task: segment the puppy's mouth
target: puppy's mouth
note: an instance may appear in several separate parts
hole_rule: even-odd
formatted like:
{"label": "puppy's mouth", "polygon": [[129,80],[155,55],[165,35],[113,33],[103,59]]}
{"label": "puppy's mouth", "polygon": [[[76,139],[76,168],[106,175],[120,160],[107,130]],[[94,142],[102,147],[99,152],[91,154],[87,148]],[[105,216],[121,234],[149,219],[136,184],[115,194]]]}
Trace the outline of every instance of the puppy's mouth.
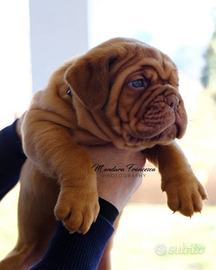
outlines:
{"label": "puppy's mouth", "polygon": [[167,144],[171,142],[176,138],[182,138],[185,132],[187,123],[187,119],[185,111],[181,102],[175,95],[170,95],[168,98],[161,95],[156,98],[143,110],[142,109],[137,113],[138,117],[136,117],[129,123],[122,123],[122,134],[126,144],[129,146],[145,146],[159,144]]}
{"label": "puppy's mouth", "polygon": [[128,135],[127,138],[127,143],[138,144],[136,143],[149,142],[157,142],[165,140],[172,140],[180,137],[180,130],[179,126],[176,123],[171,126],[167,128],[163,131],[156,135],[152,137],[150,136],[151,137],[146,136],[146,134],[142,136],[141,134],[137,136],[135,135]]}

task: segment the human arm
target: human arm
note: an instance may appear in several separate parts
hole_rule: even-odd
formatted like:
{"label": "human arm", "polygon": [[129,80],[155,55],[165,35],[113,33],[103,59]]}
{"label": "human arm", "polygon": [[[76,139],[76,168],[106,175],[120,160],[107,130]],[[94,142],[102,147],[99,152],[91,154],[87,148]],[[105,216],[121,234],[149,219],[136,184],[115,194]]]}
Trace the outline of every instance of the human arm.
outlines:
{"label": "human arm", "polygon": [[112,224],[105,218],[104,218],[100,213],[95,223],[93,223],[89,231],[85,235],[77,233],[69,234],[69,231],[66,229],[61,221],[58,222],[57,228],[54,235],[50,245],[46,253],[42,259],[36,264],[28,270],[48,270],[46,269],[55,270],[96,270],[101,258],[106,245],[111,237],[114,231]]}
{"label": "human arm", "polygon": [[[143,177],[130,174],[125,171],[124,178],[121,172],[112,177],[110,171],[104,172],[97,171],[98,191],[99,197],[106,200],[99,200],[100,208],[100,212],[96,222],[92,224],[89,231],[85,235],[77,233],[69,234],[69,232],[60,221],[50,246],[45,255],[40,262],[33,266],[30,270],[43,270],[47,269],[54,270],[69,270],[73,269],[80,270],[96,270],[97,268],[104,250],[114,231],[112,224],[120,211],[121,213],[131,196],[141,183]],[[113,146],[103,146],[99,147],[85,147],[85,149],[89,154],[95,164],[104,164],[105,167],[112,168],[113,166],[125,168],[127,164],[136,163],[139,168],[143,167],[145,163],[145,157],[140,153],[134,153],[117,149]]]}

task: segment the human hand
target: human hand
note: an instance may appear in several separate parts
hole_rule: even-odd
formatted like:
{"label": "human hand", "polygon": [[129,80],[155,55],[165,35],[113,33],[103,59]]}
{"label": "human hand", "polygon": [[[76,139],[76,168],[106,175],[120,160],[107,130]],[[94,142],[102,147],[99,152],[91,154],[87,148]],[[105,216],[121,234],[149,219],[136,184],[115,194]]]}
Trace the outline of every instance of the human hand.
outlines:
{"label": "human hand", "polygon": [[[126,205],[132,195],[137,189],[140,185],[142,181],[142,172],[133,172],[130,170],[128,171],[127,165],[132,164],[136,164],[136,168],[143,168],[145,164],[146,160],[145,156],[140,152],[135,152],[124,150],[120,150],[111,144],[107,145],[97,146],[82,146],[87,152],[91,157],[95,165],[93,169],[95,169],[97,173],[97,179],[98,195],[112,204],[121,212]],[[119,171],[105,171],[105,169],[114,168]],[[98,166],[102,165],[102,167]]]}

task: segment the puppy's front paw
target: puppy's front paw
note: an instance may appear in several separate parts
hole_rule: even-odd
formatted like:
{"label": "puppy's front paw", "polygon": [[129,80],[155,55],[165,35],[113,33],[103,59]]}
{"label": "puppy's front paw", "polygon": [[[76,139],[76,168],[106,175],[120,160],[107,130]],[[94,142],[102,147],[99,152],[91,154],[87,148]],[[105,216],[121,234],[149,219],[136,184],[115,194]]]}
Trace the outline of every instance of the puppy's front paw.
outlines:
{"label": "puppy's front paw", "polygon": [[167,196],[167,201],[169,208],[175,212],[178,211],[182,214],[190,217],[196,212],[201,212],[203,205],[203,200],[207,199],[207,194],[204,187],[202,185],[193,174],[187,176],[184,180],[180,179],[179,181],[175,179],[173,179],[162,184],[162,190],[166,192]]}
{"label": "puppy's front paw", "polygon": [[99,207],[97,190],[89,190],[88,187],[82,189],[81,191],[76,188],[69,188],[63,188],[60,193],[57,203],[54,210],[56,218],[63,221],[67,229],[72,233],[76,231],[85,234],[89,229],[92,223],[96,221],[99,211]]}

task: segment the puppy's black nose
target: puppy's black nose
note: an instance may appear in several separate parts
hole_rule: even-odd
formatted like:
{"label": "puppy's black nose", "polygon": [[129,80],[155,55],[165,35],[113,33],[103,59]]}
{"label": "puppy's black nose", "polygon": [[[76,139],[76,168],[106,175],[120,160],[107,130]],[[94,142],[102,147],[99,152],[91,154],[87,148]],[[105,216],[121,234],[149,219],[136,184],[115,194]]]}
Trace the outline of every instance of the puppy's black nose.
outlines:
{"label": "puppy's black nose", "polygon": [[172,110],[172,111],[176,111],[178,107],[179,102],[179,98],[173,94],[170,95],[165,98],[166,105],[167,104],[168,104]]}

